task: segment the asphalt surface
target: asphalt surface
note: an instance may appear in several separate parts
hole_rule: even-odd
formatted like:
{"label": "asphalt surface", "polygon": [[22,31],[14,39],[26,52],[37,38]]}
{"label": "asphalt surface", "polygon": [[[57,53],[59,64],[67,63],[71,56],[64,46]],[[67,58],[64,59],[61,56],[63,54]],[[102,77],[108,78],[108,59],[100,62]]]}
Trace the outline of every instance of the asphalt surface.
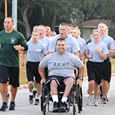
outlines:
{"label": "asphalt surface", "polygon": [[[111,85],[110,89],[108,93],[108,96],[109,102],[106,103],[108,104],[103,104],[101,103],[101,99],[98,100],[99,106],[97,106],[97,107],[92,104],[90,105],[86,105],[86,101],[88,97],[87,91],[88,85],[87,77],[83,82],[83,110],[80,114],[83,115],[115,115],[115,76],[112,76]],[[19,89],[17,93],[16,100],[16,106],[15,111],[9,111],[8,108],[5,112],[1,112],[0,110],[0,115],[43,115],[43,114],[40,109],[40,104],[38,105],[34,105],[34,103],[30,105],[28,101],[29,98],[28,94],[29,96],[29,89],[28,91],[27,85],[22,85]],[[71,106],[71,109],[69,113],[49,113],[47,110],[46,115],[61,115],[59,114],[66,115],[73,115],[72,108]],[[0,106],[2,105],[2,101],[1,96],[0,94]],[[52,108],[52,103],[51,105],[51,110]],[[77,111],[76,115],[77,114],[79,114]],[[8,105],[10,104],[9,102]]]}

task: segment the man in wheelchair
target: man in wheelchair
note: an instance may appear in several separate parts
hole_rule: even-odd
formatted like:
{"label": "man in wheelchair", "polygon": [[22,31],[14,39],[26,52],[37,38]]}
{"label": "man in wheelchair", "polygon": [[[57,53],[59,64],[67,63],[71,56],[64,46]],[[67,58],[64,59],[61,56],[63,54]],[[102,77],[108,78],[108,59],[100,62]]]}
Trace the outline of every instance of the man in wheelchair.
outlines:
{"label": "man in wheelchair", "polygon": [[[60,38],[59,38],[56,43],[56,47],[57,51],[54,53],[50,54],[43,58],[39,65],[39,72],[41,76],[41,84],[45,83],[43,82],[50,83],[50,88],[53,101],[53,112],[59,112],[57,111],[65,112],[66,110],[66,106],[67,98],[72,87],[75,81],[74,79],[75,77],[74,71],[75,67],[78,68],[79,68],[79,76],[77,81],[80,85],[80,86],[82,85],[82,81],[81,79],[83,76],[85,70],[84,65],[77,56],[68,52],[66,52],[66,44],[64,39]],[[59,85],[63,82],[65,85],[65,89],[63,95],[63,96],[60,102],[59,103],[58,96],[58,85]],[[44,72],[44,68],[45,68],[48,67],[49,73],[49,75],[47,81],[46,81]]]}

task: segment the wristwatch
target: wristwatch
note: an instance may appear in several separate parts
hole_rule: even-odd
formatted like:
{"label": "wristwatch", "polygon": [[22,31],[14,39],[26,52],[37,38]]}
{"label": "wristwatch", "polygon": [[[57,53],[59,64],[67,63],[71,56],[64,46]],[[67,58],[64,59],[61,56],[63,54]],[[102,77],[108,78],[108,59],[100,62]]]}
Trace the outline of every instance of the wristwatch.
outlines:
{"label": "wristwatch", "polygon": [[83,81],[83,78],[81,77],[79,77],[77,78]]}

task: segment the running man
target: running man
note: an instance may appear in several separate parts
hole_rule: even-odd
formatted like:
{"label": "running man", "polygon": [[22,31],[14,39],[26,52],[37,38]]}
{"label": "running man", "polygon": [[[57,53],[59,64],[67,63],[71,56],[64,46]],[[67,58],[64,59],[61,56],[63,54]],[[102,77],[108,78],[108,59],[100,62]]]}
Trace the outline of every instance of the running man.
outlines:
{"label": "running man", "polygon": [[[28,50],[26,49],[28,48],[25,40],[25,39],[21,33],[17,31],[16,32],[13,28],[13,19],[9,17],[7,17],[6,19],[5,17],[4,24],[4,28],[6,29],[0,32],[0,41],[1,47],[0,52],[1,50],[0,65],[1,81],[1,92],[3,103],[2,108],[1,106],[0,111],[4,111],[8,108],[7,103],[6,97],[7,93],[7,85],[8,87],[7,83],[9,79],[9,83],[11,86],[11,100],[9,110],[15,110],[15,99],[16,95],[19,85],[19,56],[18,51]],[[20,43],[21,47],[19,45]]]}
{"label": "running man", "polygon": [[[29,92],[30,90],[29,97],[29,103],[32,104],[33,102],[33,94],[32,90],[34,78],[33,80],[34,76],[35,78],[35,79],[37,86],[37,97],[35,99],[35,105],[38,105],[39,101],[39,96],[41,91],[41,87],[40,80],[41,82],[41,77],[38,71],[38,67],[40,62],[42,59],[41,60],[41,55],[46,55],[48,52],[44,44],[38,40],[39,35],[38,31],[33,31],[32,34],[31,38],[33,39],[31,40],[26,44],[28,44],[27,57],[26,70],[28,82]],[[21,58],[23,59],[22,62],[22,66],[24,66],[24,57],[26,56],[22,55],[25,56]]]}

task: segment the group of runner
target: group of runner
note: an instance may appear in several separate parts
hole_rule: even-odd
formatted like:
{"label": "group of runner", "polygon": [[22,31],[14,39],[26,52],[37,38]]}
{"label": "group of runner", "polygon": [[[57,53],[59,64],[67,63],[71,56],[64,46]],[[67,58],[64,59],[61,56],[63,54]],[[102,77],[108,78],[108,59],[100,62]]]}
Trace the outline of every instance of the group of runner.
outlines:
{"label": "group of runner", "polygon": [[[12,18],[9,17],[4,20],[4,24],[5,30],[3,30],[0,34],[1,53],[0,66],[0,73],[1,93],[3,101],[3,105],[0,109],[0,111],[4,111],[8,108],[6,98],[8,92],[7,89],[7,82],[9,77],[9,83],[10,83],[12,87],[11,92],[11,102],[9,110],[15,110],[15,98],[17,90],[17,88],[19,85],[19,64],[18,55],[16,50],[23,51],[22,53],[21,51],[21,65],[24,66],[24,58],[26,53],[27,53],[27,57],[26,70],[28,82],[29,92],[29,103],[31,104],[33,103],[33,99],[37,92],[37,95],[35,99],[35,105],[38,105],[40,98],[39,100],[41,89],[41,83],[39,82],[45,82],[47,78],[42,77],[41,77],[43,72],[45,72],[46,77],[51,73],[56,72],[58,73],[60,71],[54,71],[50,67],[50,69],[45,66],[43,62],[42,61],[41,67],[45,67],[45,71],[44,70],[38,71],[38,67],[40,63],[44,58],[45,56],[58,51],[59,54],[62,55],[59,52],[66,48],[66,52],[68,52],[74,54],[79,60],[81,65],[75,67],[74,70],[76,71],[75,75],[77,79],[77,84],[78,82],[81,88],[82,86],[83,76],[84,72],[84,68],[80,69],[80,71],[77,67],[83,67],[83,66],[87,57],[88,61],[86,64],[88,76],[89,86],[88,84],[89,92],[89,96],[86,103],[88,105],[90,104],[92,100],[94,105],[97,106],[98,102],[97,98],[99,90],[100,83],[102,83],[102,90],[103,94],[102,99],[103,104],[106,104],[107,94],[110,86],[111,74],[111,67],[110,56],[114,56],[115,54],[115,48],[114,41],[111,37],[107,35],[108,29],[107,25],[101,22],[98,26],[98,29],[94,29],[92,32],[92,37],[89,44],[87,46],[84,39],[80,37],[81,32],[78,26],[68,26],[68,24],[64,23],[64,22],[59,25],[59,33],[57,36],[55,31],[51,32],[51,28],[48,26],[41,25],[37,26],[37,25],[33,27],[32,35],[28,38],[28,40],[27,45],[22,35],[18,32],[14,30],[13,29],[13,23]],[[54,90],[53,90],[55,82],[53,80],[52,91],[52,98],[54,103],[54,107],[53,110],[57,112],[57,106],[58,106],[57,102],[58,98]],[[58,61],[54,60],[53,64],[54,70],[55,70],[55,66],[59,68],[64,67],[60,66],[64,63],[63,62],[62,60]],[[65,106],[67,99],[67,95],[62,98],[62,102],[61,105]],[[57,46],[57,39],[61,39],[65,41],[62,45],[60,41]],[[12,78],[12,74],[13,74],[18,76],[17,77],[15,82],[13,78]],[[66,72],[65,76],[69,76],[69,72],[72,72],[67,70],[64,72]],[[68,68],[69,68],[66,62],[63,66],[67,69]],[[9,39],[8,43],[2,38],[9,38]],[[55,80],[58,84],[59,79],[55,78]],[[93,99],[92,93],[93,89],[94,91],[94,97]],[[34,91],[32,90],[33,86],[33,83],[35,88]],[[53,57],[49,56],[52,60],[53,62]],[[7,47],[8,46],[11,48],[7,49]],[[12,69],[17,69],[17,73],[15,70]],[[8,51],[8,54],[6,54],[6,51]],[[13,51],[13,56],[11,52],[11,51]],[[11,55],[11,58],[9,58],[9,55]],[[63,60],[66,60],[65,56]],[[69,59],[67,57],[67,63]],[[14,63],[14,60],[16,60],[16,63]],[[17,34],[12,34],[15,32]],[[16,35],[20,37],[15,37]],[[19,45],[20,43],[21,47],[17,45]],[[7,73],[4,75],[5,71]],[[66,109],[62,107],[62,109],[64,109],[65,110]],[[4,55],[4,51],[5,49],[5,53]],[[58,56],[56,59],[58,60]],[[14,74],[14,70],[16,73]]]}

